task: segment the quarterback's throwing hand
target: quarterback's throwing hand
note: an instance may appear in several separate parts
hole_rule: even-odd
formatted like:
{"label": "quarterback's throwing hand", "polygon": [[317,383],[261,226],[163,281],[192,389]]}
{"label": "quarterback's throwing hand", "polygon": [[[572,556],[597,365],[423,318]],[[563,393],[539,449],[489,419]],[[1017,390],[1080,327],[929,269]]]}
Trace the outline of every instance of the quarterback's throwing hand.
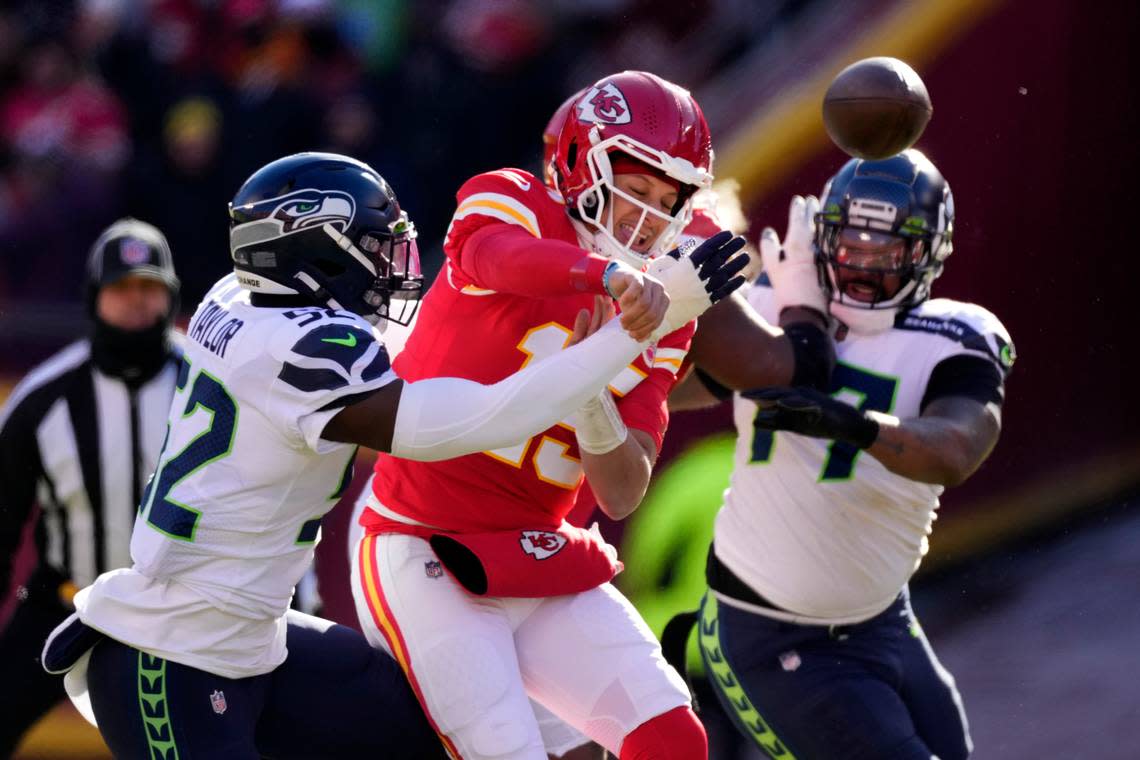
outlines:
{"label": "quarterback's throwing hand", "polygon": [[774,431],[789,431],[812,437],[832,439],[848,442],[862,449],[869,448],[875,441],[879,433],[879,424],[863,412],[812,388],[806,387],[773,387],[764,389],[744,392],[743,396],[757,403],[760,408],[754,420],[754,426],[759,429]]}
{"label": "quarterback's throwing hand", "polygon": [[689,256],[682,256],[675,250],[650,262],[646,274],[662,282],[671,300],[663,322],[653,333],[652,339],[656,340],[680,328],[700,315],[714,303],[729,295],[746,281],[739,273],[748,263],[747,255],[736,255],[745,245],[745,239],[728,231],[722,231],[697,246]]}

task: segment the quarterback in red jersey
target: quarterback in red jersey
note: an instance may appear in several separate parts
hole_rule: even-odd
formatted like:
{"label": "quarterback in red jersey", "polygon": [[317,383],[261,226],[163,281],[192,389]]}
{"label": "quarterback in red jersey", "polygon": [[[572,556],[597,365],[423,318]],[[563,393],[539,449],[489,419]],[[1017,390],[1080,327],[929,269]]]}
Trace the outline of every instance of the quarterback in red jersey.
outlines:
{"label": "quarterback in red jersey", "polygon": [[[512,447],[419,467],[380,456],[353,573],[354,592],[365,635],[397,656],[449,751],[462,758],[545,758],[528,695],[619,757],[700,758],[707,755],[706,741],[682,679],[663,660],[657,641],[627,601],[607,582],[621,566],[597,535],[564,523],[585,474],[605,512],[620,519],[636,508],[642,496],[667,423],[666,401],[695,330],[693,322],[657,340],[600,395],[568,420]],[[554,150],[555,190],[527,171],[506,169],[475,176],[462,187],[444,246],[447,263],[423,302],[417,325],[396,363],[408,379],[446,375],[475,379],[500,377],[565,346],[578,316],[617,282],[669,266],[668,252],[690,219],[692,195],[711,184],[711,140],[702,112],[687,91],[648,73],[624,72],[602,79],[574,100]]]}

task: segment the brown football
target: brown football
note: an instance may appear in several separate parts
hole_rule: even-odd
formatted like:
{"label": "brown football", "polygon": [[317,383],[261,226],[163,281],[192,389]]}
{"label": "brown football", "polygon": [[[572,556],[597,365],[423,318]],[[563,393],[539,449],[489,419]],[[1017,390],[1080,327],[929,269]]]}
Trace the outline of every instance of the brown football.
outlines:
{"label": "brown football", "polygon": [[824,97],[822,109],[825,128],[833,143],[853,157],[875,160],[886,158],[909,148],[922,134],[932,115],[932,105],[926,86],[916,72],[901,60],[890,57],[874,57],[858,61],[844,68],[831,83]]}

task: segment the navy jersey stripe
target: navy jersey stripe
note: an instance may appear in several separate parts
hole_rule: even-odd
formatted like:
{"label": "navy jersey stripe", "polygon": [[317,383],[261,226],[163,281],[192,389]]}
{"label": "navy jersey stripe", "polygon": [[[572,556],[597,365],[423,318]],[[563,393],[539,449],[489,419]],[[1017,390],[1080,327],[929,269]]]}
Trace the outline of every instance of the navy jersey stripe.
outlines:
{"label": "navy jersey stripe", "polygon": [[338,389],[348,385],[350,381],[338,372],[334,370],[321,368],[304,368],[285,361],[279,373],[278,378],[300,391],[304,392],[329,391]]}
{"label": "navy jersey stripe", "polygon": [[372,344],[376,342],[372,334],[360,329],[343,325],[329,324],[314,328],[304,335],[292,349],[294,353],[307,357],[332,361],[343,367],[346,372],[350,372],[353,364],[361,358]]}
{"label": "navy jersey stripe", "polygon": [[[960,320],[934,317],[925,317],[909,312],[899,313],[893,328],[900,330],[922,332],[938,335],[953,340],[968,349],[986,354],[1001,364],[1000,359],[984,335],[970,325]],[[999,345],[1005,343],[999,336],[994,336]]]}
{"label": "navy jersey stripe", "polygon": [[365,382],[369,382],[379,377],[383,374],[388,371],[391,366],[389,356],[385,347],[381,345],[377,354],[362,372],[362,378]]}

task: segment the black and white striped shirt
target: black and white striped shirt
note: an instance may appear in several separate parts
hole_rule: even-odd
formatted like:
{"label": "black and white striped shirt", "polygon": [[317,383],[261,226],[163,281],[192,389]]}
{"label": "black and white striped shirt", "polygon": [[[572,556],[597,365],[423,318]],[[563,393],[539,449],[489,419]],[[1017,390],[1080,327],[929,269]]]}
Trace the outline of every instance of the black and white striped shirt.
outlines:
{"label": "black and white striped shirt", "polygon": [[29,373],[13,391],[0,414],[0,597],[7,591],[15,553],[25,524],[36,503],[41,507],[35,530],[40,567],[50,567],[80,587],[90,584],[101,572],[131,565],[130,540],[140,496],[162,448],[181,352],[172,348],[163,369],[136,388],[100,371],[92,362],[90,341],[85,339],[68,346]]}

